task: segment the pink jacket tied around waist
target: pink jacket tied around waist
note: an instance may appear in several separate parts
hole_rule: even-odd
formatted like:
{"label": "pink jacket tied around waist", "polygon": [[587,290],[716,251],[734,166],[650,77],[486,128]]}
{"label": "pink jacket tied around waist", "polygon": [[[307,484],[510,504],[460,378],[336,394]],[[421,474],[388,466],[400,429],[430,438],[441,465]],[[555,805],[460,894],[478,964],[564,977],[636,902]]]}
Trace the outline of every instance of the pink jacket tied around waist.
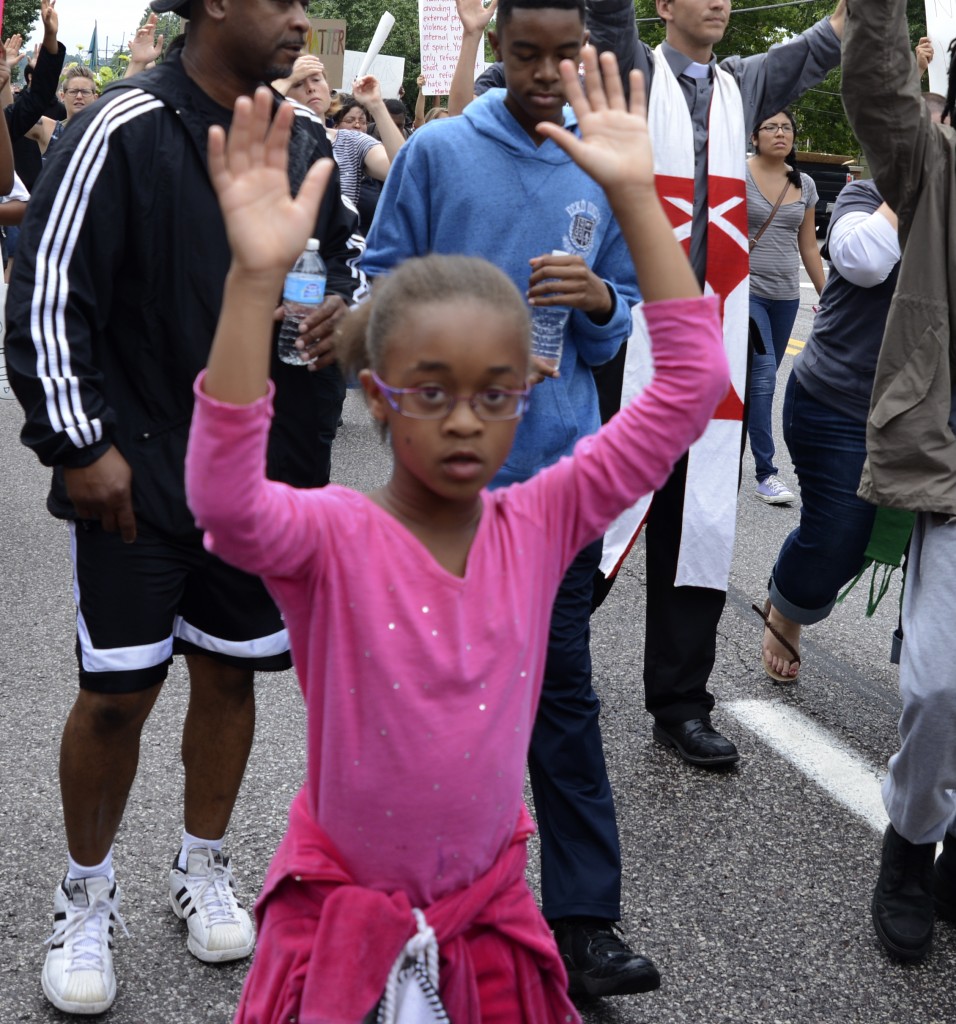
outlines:
{"label": "pink jacket tied around waist", "polygon": [[[404,892],[386,893],[355,885],[326,834],[309,814],[304,788],[291,804],[288,830],[271,864],[255,910],[260,940],[234,1022],[241,1024],[359,1024],[380,1000],[392,965],[417,927],[411,904]],[[525,882],[526,840],[535,828],[524,807],[511,841],[489,870],[467,887],[445,895],[422,911],[438,937],[441,997],[453,1024],[481,1024],[478,991],[467,935],[472,928],[493,930],[512,947],[518,973],[515,1007],[520,1019],[537,1024],[564,1024],[580,1020],[568,997],[566,974],[552,936]]]}

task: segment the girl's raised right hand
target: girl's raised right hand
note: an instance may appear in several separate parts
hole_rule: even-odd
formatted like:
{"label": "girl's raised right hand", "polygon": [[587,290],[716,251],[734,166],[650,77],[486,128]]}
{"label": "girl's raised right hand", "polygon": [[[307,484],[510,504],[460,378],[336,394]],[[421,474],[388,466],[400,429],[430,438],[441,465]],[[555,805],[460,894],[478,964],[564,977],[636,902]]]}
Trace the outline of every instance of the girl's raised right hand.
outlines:
{"label": "girl's raised right hand", "polygon": [[600,60],[594,47],[586,46],[580,51],[585,71],[586,96],[579,80],[577,68],[571,61],[561,61],[560,71],[567,99],[576,114],[581,138],[557,124],[545,123],[537,124],[537,131],[552,140],[567,152],[577,164],[610,194],[618,189],[639,190],[654,189],[653,153],[648,129],[643,74],[632,70],[630,77],[630,105],[626,102],[615,56],[612,52],[601,53]]}

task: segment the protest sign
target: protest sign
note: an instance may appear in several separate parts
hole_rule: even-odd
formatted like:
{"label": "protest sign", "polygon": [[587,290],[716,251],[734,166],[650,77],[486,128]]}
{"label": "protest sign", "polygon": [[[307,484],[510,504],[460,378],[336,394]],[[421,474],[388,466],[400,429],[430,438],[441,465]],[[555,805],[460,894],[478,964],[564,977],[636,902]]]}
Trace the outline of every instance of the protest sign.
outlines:
{"label": "protest sign", "polygon": [[[449,94],[451,84],[461,45],[463,31],[454,0],[419,0],[419,17],[422,73],[425,78],[424,93],[429,96]],[[486,67],[481,57],[484,53],[484,41],[479,49],[479,59],[476,63],[475,77]]]}
{"label": "protest sign", "polygon": [[310,26],[306,38],[305,52],[317,56],[325,67],[326,80],[333,84],[342,80],[345,50],[346,22],[342,20],[320,19],[310,19]]}
{"label": "protest sign", "polygon": [[956,36],[956,0],[925,0],[927,27],[927,33],[934,46],[935,55],[929,69],[930,89],[945,96],[947,92],[947,81],[949,58],[947,51],[950,43]]}
{"label": "protest sign", "polygon": [[[373,75],[379,82],[383,98],[397,98],[404,78],[405,68],[405,58],[379,54],[372,62],[367,73]],[[343,77],[340,84],[330,80],[331,86],[351,92],[351,86],[358,73],[366,54],[361,51],[345,50]]]}

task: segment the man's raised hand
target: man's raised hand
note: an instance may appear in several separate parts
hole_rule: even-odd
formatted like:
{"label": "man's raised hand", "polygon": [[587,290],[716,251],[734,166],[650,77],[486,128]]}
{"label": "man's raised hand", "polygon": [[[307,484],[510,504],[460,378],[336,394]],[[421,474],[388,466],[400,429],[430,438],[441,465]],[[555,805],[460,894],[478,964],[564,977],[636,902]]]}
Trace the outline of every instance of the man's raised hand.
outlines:
{"label": "man's raised hand", "polygon": [[332,171],[332,160],[322,159],[311,167],[295,199],[291,196],[287,168],[289,143],[294,114],[291,104],[280,104],[273,118],[274,96],[268,89],[260,87],[253,98],[242,96],[237,99],[231,128],[228,134],[219,126],[210,127],[208,153],[210,176],[218,197],[233,254],[233,266],[246,273],[283,275],[305,248],[306,241],[314,232],[318,209]]}

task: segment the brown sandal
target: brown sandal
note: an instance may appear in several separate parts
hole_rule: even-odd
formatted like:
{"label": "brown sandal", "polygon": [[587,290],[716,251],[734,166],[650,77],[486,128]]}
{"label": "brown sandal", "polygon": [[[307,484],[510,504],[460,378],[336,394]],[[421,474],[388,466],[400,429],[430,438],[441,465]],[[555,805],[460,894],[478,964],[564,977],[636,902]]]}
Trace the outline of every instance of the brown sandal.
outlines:
{"label": "brown sandal", "polygon": [[[767,598],[763,609],[752,603],[752,608],[762,619],[766,627],[774,637],[788,652],[791,656],[791,664],[795,664],[799,667],[801,663],[799,652],[780,632],[777,628],[770,623],[769,618],[771,607],[771,599]],[[762,662],[764,670],[771,679],[782,684],[794,684],[798,682],[798,675],[794,676],[790,675],[785,676],[773,670],[768,663],[762,650]]]}

